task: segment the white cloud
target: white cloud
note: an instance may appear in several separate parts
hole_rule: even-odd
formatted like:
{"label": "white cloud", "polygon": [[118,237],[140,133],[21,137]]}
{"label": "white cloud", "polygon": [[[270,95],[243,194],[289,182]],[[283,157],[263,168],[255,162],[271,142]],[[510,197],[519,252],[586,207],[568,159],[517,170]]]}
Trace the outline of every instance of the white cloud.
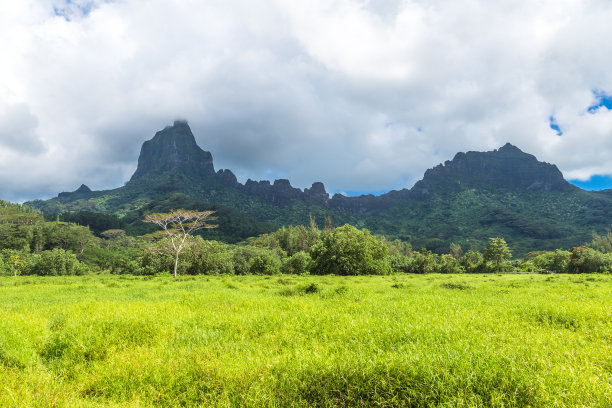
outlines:
{"label": "white cloud", "polygon": [[5,149],[26,154],[36,154],[45,149],[36,132],[38,125],[38,121],[36,117],[32,115],[27,105],[20,104],[10,105],[0,104],[0,145]]}
{"label": "white cloud", "polygon": [[[85,183],[96,189],[120,186],[133,172],[141,143],[177,117],[188,119],[201,147],[212,152],[217,166],[233,169],[241,180],[285,176],[301,188],[322,180],[330,190],[381,190],[411,186],[427,168],[452,157],[457,151],[493,149],[510,142],[548,162],[556,163],[568,177],[585,178],[593,174],[612,174],[612,122],[605,107],[593,114],[585,112],[594,100],[593,90],[612,91],[611,5],[605,0],[505,0],[493,2],[482,0],[313,0],[306,2],[227,0],[71,1],[25,0],[0,4],[0,38],[4,63],[0,65],[0,183],[6,199],[22,199],[53,195]],[[552,114],[564,133],[559,137],[548,125]]]}

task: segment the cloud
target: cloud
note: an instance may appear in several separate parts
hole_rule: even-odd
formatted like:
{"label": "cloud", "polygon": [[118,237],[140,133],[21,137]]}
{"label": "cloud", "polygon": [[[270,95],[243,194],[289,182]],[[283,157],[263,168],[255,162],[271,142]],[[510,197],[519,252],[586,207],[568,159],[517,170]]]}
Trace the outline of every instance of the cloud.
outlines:
{"label": "cloud", "polygon": [[240,180],[285,177],[301,188],[322,180],[331,191],[377,191],[411,186],[427,168],[453,157],[457,151],[494,149],[510,142],[548,162],[556,163],[568,178],[588,178],[594,174],[612,174],[612,118],[601,98],[612,93],[611,5],[605,0],[486,1],[482,0],[315,0],[300,2],[225,0],[151,0],[147,2],[87,0],[69,1],[25,0],[0,4],[0,36],[5,64],[0,64],[0,126],[1,186],[7,199],[45,197],[86,184],[95,189],[119,187],[134,171],[141,143],[178,117],[188,119],[201,147],[214,153],[216,167],[234,169]]}
{"label": "cloud", "polygon": [[0,103],[0,144],[3,148],[27,155],[34,155],[44,151],[44,146],[36,132],[38,125],[38,120],[30,111],[28,106],[24,104],[6,105]]}

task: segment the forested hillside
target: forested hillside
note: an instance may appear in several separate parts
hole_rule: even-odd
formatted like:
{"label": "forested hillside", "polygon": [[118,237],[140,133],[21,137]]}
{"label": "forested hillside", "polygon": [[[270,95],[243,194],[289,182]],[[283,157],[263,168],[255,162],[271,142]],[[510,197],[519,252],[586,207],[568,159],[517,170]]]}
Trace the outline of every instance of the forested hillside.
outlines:
{"label": "forested hillside", "polygon": [[424,247],[438,253],[444,253],[452,242],[467,248],[482,249],[490,237],[503,235],[519,254],[537,250],[568,249],[572,246],[587,242],[594,232],[604,234],[612,225],[612,193],[584,191],[568,183],[556,166],[540,162],[534,157],[509,144],[490,152],[458,153],[452,160],[426,171],[423,179],[410,188],[375,196],[347,197],[337,194],[330,198],[322,183],[317,182],[303,191],[292,186],[288,180],[239,182],[230,170],[214,170],[212,155],[198,147],[187,123],[178,121],[157,134],[143,145],[136,172],[126,185],[113,190],[91,191],[85,184],[73,192],[64,192],[50,200],[26,203],[53,218],[60,214],[65,219],[71,219],[67,213],[85,211],[119,216],[129,234],[136,234],[146,230],[137,220],[148,211],[166,211],[174,208],[215,209],[224,220],[214,238],[227,242],[234,242],[287,225],[308,224],[311,216],[320,228],[328,217],[335,226],[348,223],[394,239],[409,241],[416,247]]}

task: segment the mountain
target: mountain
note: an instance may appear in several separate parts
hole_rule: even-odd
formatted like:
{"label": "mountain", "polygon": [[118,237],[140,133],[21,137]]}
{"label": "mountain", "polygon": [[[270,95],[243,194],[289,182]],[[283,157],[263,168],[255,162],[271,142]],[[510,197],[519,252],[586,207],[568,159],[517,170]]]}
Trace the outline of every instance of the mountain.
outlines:
{"label": "mountain", "polygon": [[429,170],[425,173],[424,178],[415,185],[412,190],[425,196],[437,190],[448,189],[453,183],[457,190],[467,188],[475,188],[529,190],[540,190],[568,192],[577,189],[565,180],[556,165],[540,162],[533,156],[523,152],[517,147],[508,143],[499,149],[491,152],[477,152],[457,153],[452,161],[448,161]]}
{"label": "mountain", "polygon": [[[494,151],[458,153],[453,159],[426,171],[423,178],[410,189],[394,190],[380,196],[345,197],[339,194],[330,197],[322,183],[316,182],[309,188],[303,190],[293,187],[288,180],[238,182],[234,174],[226,169],[215,171],[212,154],[198,147],[187,121],[176,121],[143,144],[136,171],[124,187],[103,191],[91,191],[85,184],[73,192],[62,192],[54,199],[33,201],[27,204],[48,214],[84,210],[118,215],[131,223],[134,233],[142,231],[137,221],[148,211],[163,211],[182,206],[223,209],[229,215],[225,222],[232,223],[232,228],[217,235],[219,239],[234,241],[287,224],[306,224],[311,216],[321,224],[328,215],[335,225],[350,223],[393,238],[408,240],[415,246],[423,246],[439,252],[447,251],[451,241],[467,247],[481,248],[491,236],[504,236],[518,254],[532,250],[551,249],[581,244],[589,240],[593,231],[603,232],[612,226],[612,194],[608,192],[587,192],[568,183],[555,165],[542,162],[509,143]],[[237,224],[248,225],[248,228],[235,228]]]}
{"label": "mountain", "polygon": [[195,177],[208,177],[214,175],[213,159],[211,153],[201,149],[197,144],[189,126],[186,121],[175,121],[174,125],[157,132],[152,139],[143,143],[138,161],[138,166],[130,181],[134,181],[147,176],[156,176],[176,168]]}

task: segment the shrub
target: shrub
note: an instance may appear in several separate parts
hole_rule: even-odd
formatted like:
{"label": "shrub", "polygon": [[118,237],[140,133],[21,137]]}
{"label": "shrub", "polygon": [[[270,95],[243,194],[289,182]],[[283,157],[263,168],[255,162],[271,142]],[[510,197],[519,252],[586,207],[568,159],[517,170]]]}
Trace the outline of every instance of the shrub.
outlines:
{"label": "shrub", "polygon": [[288,274],[308,274],[311,261],[311,256],[303,251],[299,251],[284,261],[282,267],[282,272]]}
{"label": "shrub", "polygon": [[532,261],[536,268],[542,270],[542,269],[552,271],[556,273],[568,273],[569,268],[571,253],[560,249],[555,250],[557,251],[546,251],[539,255],[535,257]]}
{"label": "shrub", "polygon": [[11,273],[11,269],[9,265],[5,263],[2,257],[0,255],[0,275],[6,275]]}
{"label": "shrub", "polygon": [[386,245],[372,236],[368,230],[360,230],[347,224],[334,230],[311,249],[312,264],[311,273],[322,274],[355,275],[369,274],[380,275],[390,273],[391,269],[388,257],[388,249]]}
{"label": "shrub", "polygon": [[76,256],[71,252],[56,247],[55,249],[30,256],[23,270],[23,274],[28,275],[50,276],[55,275],[82,275],[89,271],[87,266],[77,260]]}
{"label": "shrub", "polygon": [[593,249],[583,246],[571,248],[570,260],[568,269],[570,273],[587,273],[602,272],[609,268],[606,265],[607,258],[601,253]]}
{"label": "shrub", "polygon": [[412,272],[412,262],[410,257],[405,255],[399,254],[389,256],[389,259],[392,271],[398,273],[408,273]]}
{"label": "shrub", "polygon": [[322,288],[313,282],[314,283],[283,288],[279,293],[283,296],[294,296],[301,295],[314,294],[322,292]]}
{"label": "shrub", "polygon": [[422,249],[418,252],[414,252],[412,257],[408,259],[406,266],[406,272],[411,273],[423,274],[424,273],[433,273],[437,272],[438,268],[437,256],[430,251]]}
{"label": "shrub", "polygon": [[174,261],[170,255],[166,254],[155,253],[149,249],[145,251],[139,259],[134,259],[130,257],[120,257],[115,264],[114,270],[119,271],[116,273],[142,275],[149,275],[163,273],[171,273],[173,270],[173,265]]}
{"label": "shrub", "polygon": [[460,265],[464,268],[465,272],[470,273],[479,273],[483,272],[484,266],[484,258],[482,254],[478,251],[470,250],[461,257],[459,261]]}
{"label": "shrub", "polygon": [[250,246],[239,246],[235,247],[232,255],[232,259],[235,273],[241,275],[250,274],[251,265],[255,257],[257,257],[263,250],[260,248],[255,247],[248,245]]}
{"label": "shrub", "polygon": [[317,293],[321,292],[321,288],[315,283],[313,282],[303,287],[303,292],[306,294],[310,294]]}
{"label": "shrub", "polygon": [[204,241],[199,236],[197,242],[187,250],[183,257],[183,262],[185,269],[184,273],[193,275],[198,274],[234,274],[234,266],[232,260],[232,253],[229,249],[229,245],[215,241]]}
{"label": "shrub", "polygon": [[453,273],[462,273],[466,271],[453,256],[449,254],[441,255],[438,267],[438,273],[444,273],[448,274]]}
{"label": "shrub", "polygon": [[276,274],[280,273],[281,262],[277,255],[269,251],[267,251],[257,256],[253,259],[249,270],[251,274],[270,275]]}

